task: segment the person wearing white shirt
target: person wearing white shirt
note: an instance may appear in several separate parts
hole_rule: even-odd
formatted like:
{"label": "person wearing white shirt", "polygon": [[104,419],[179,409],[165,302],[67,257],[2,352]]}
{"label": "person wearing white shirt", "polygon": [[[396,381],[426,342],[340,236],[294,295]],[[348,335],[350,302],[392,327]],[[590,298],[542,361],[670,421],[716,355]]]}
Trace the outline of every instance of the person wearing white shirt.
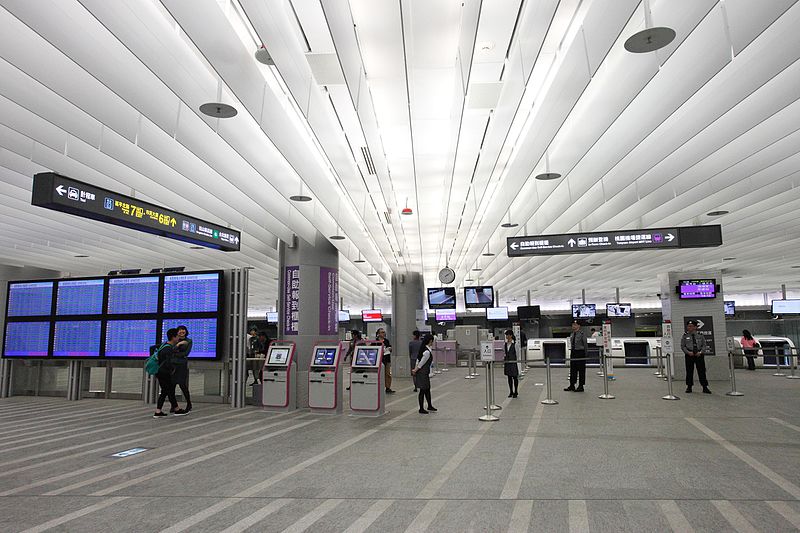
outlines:
{"label": "person wearing white shirt", "polygon": [[[417,362],[412,372],[416,385],[419,390],[418,396],[419,408],[419,413],[424,415],[438,410],[432,406],[431,397],[430,372],[431,364],[433,359],[431,349],[434,337],[430,334],[425,334],[422,340],[420,348],[417,357]],[[427,400],[428,409],[425,410],[423,400]]]}

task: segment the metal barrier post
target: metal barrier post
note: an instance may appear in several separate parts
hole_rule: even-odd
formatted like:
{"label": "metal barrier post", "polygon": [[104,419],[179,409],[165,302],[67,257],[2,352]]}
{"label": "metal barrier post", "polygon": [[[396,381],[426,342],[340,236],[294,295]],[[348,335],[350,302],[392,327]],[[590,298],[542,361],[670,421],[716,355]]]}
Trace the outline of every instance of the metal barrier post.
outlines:
{"label": "metal barrier post", "polygon": [[668,385],[668,395],[662,397],[662,399],[667,400],[677,400],[681,399],[673,394],[672,375],[671,357],[667,356],[666,361],[666,377]]}
{"label": "metal barrier post", "polygon": [[[493,415],[491,411],[490,372],[486,372],[486,401],[485,406],[486,414],[478,418],[483,421],[496,421],[500,419],[497,416]],[[491,363],[487,362],[487,365],[491,365]]]}
{"label": "metal barrier post", "polygon": [[[604,385],[604,393],[598,396],[599,399],[614,399],[616,396],[609,394],[609,388],[608,383],[609,379],[606,375],[603,379]],[[606,367],[606,359],[607,357],[604,350],[601,354],[601,360],[604,370]]]}
{"label": "metal barrier post", "polygon": [[726,395],[731,396],[743,396],[743,393],[737,391],[736,386],[734,366],[733,359],[733,352],[729,351],[728,353],[729,365],[729,370],[731,387],[731,391],[726,393]]}
{"label": "metal barrier post", "polygon": [[776,361],[776,372],[772,375],[775,376],[782,377],[786,375],[781,370],[781,359],[782,355],[779,354],[777,346],[775,346],[774,351],[775,351]]}
{"label": "metal barrier post", "polygon": [[553,405],[558,404],[558,401],[552,399],[551,383],[550,360],[549,356],[545,354],[546,372],[546,389],[547,395],[546,399],[541,401],[542,404],[549,405]]}
{"label": "metal barrier post", "polygon": [[787,379],[800,379],[800,376],[795,375],[797,367],[797,362],[798,354],[794,353],[790,355],[790,360],[791,372]]}
{"label": "metal barrier post", "polygon": [[487,362],[488,367],[486,372],[489,374],[490,392],[490,406],[491,410],[501,410],[502,406],[495,404],[495,393],[494,370],[494,362]]}
{"label": "metal barrier post", "polygon": [[656,353],[657,367],[656,372],[654,372],[654,375],[659,378],[663,378],[663,367],[662,348],[657,346],[655,348]]}
{"label": "metal barrier post", "polygon": [[466,353],[468,353],[468,375],[464,379],[475,379],[477,375],[477,371],[473,373],[473,368],[475,365],[475,356],[474,352],[470,350]]}

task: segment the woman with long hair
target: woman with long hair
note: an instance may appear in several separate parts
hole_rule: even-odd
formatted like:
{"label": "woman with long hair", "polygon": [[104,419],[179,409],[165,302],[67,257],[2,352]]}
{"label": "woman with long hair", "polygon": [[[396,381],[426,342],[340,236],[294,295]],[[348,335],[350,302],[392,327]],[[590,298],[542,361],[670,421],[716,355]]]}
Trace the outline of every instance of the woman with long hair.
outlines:
{"label": "woman with long hair", "polygon": [[[415,367],[412,371],[418,391],[419,413],[424,415],[438,410],[432,406],[431,397],[430,369],[433,358],[430,346],[433,342],[433,336],[428,333],[423,336],[422,341],[417,357],[417,362]],[[427,400],[427,411],[424,407],[423,400]]]}
{"label": "woman with long hair", "polygon": [[516,344],[516,338],[511,329],[505,331],[504,358],[504,373],[507,377],[510,392],[508,398],[518,398],[519,374],[519,368],[517,363]]}
{"label": "woman with long hair", "polygon": [[754,371],[756,368],[754,358],[757,354],[757,350],[760,346],[753,337],[749,330],[746,329],[742,331],[742,337],[740,341],[744,354],[747,360],[748,370]]}

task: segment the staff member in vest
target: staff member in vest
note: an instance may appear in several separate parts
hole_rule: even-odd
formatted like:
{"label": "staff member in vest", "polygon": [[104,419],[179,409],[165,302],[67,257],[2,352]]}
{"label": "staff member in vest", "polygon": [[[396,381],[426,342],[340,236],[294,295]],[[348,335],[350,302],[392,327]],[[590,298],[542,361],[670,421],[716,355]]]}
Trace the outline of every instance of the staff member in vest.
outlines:
{"label": "staff member in vest", "polygon": [[384,366],[385,392],[388,394],[393,394],[396,392],[391,389],[392,380],[391,363],[391,355],[392,347],[389,341],[385,337],[385,332],[384,328],[379,328],[376,333],[376,341],[383,344],[384,348],[383,358],[382,361]]}
{"label": "staff member in vest", "polygon": [[[414,330],[412,336],[413,334],[413,339],[409,343],[409,350],[410,364],[409,368],[413,370],[415,367],[417,360],[417,358],[422,342],[420,339],[420,333],[418,330]],[[414,384],[413,393],[418,391],[416,383],[415,377],[412,372],[412,380]]]}
{"label": "staff member in vest", "polygon": [[[570,336],[570,343],[571,347],[570,358],[570,385],[563,391],[569,391],[584,392],[586,368],[586,356],[588,352],[588,342],[585,334],[577,322],[572,322],[572,332]],[[574,386],[578,384],[577,388]]]}
{"label": "staff member in vest", "polygon": [[504,373],[507,377],[510,392],[508,398],[518,398],[519,371],[516,352],[516,339],[511,329],[505,331],[504,358]]}
{"label": "staff member in vest", "polygon": [[183,410],[176,410],[172,412],[176,415],[188,415],[192,408],[188,384],[188,358],[192,348],[193,343],[189,336],[188,328],[184,325],[177,326],[178,341],[174,349],[172,364],[174,368],[173,379],[174,384],[179,387],[186,403],[186,408]]}
{"label": "staff member in vest", "polygon": [[[430,346],[433,344],[433,336],[426,333],[422,339],[420,348],[418,352],[416,365],[412,370],[412,374],[419,390],[418,396],[419,408],[419,414],[425,414],[438,411],[432,405],[431,398],[430,369],[433,358]],[[427,400],[428,410],[424,408],[423,399]]]}
{"label": "staff member in vest", "polygon": [[704,358],[704,350],[706,346],[706,341],[702,334],[697,332],[697,322],[694,320],[689,320],[686,326],[686,333],[682,336],[680,348],[685,355],[686,375],[686,393],[692,393],[694,370],[696,366],[699,382],[703,388],[702,393],[711,394],[706,377],[706,368]]}

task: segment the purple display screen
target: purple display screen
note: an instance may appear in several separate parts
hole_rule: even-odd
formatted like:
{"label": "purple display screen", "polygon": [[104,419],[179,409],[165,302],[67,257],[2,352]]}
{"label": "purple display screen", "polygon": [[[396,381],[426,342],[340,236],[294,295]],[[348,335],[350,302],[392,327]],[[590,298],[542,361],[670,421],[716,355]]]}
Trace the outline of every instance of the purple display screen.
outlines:
{"label": "purple display screen", "polygon": [[704,279],[702,280],[683,280],[679,281],[678,293],[680,299],[691,299],[716,298],[716,279]]}
{"label": "purple display screen", "polygon": [[435,309],[435,319],[437,322],[450,321],[456,321],[456,309]]}

